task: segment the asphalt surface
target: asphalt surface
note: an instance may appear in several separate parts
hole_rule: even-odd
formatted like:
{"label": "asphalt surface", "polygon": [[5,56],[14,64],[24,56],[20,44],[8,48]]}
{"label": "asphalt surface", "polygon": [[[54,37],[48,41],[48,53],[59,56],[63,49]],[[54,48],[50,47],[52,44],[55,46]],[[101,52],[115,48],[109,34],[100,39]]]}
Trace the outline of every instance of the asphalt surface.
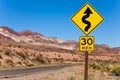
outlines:
{"label": "asphalt surface", "polygon": [[1,70],[0,71],[0,78],[6,78],[18,76],[30,74],[38,72],[40,73],[41,72],[52,70],[56,70],[68,67],[74,66],[76,65],[61,65],[59,66],[47,66],[37,67],[27,68],[15,69]]}

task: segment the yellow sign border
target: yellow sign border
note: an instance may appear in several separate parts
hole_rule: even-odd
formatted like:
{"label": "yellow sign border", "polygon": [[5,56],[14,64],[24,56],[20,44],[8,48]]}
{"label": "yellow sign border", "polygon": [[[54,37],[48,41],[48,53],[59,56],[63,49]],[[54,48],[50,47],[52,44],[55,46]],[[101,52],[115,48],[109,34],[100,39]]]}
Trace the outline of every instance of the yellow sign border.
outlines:
{"label": "yellow sign border", "polygon": [[[84,6],[81,6],[83,7],[79,9],[71,18],[71,19],[74,23],[76,25],[77,25],[77,26],[87,37],[99,24],[105,19],[97,12],[98,11],[94,8],[87,2],[87,3],[86,2]],[[93,8],[98,15],[103,18],[91,31],[87,34],[76,24],[72,19],[76,14],[78,14],[79,11],[84,8],[87,4],[91,7],[92,8]]]}
{"label": "yellow sign border", "polygon": [[[95,40],[94,36],[80,36],[79,39],[79,51],[83,52],[86,51],[94,51],[95,47]],[[80,50],[80,37],[93,37],[93,50]]]}

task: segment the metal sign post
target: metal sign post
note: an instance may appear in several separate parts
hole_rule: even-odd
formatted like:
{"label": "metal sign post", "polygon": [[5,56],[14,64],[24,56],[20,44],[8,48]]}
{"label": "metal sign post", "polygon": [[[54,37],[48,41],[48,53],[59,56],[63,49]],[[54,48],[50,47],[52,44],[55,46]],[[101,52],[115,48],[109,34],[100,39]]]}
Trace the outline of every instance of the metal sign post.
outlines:
{"label": "metal sign post", "polygon": [[88,51],[86,51],[85,54],[85,66],[84,71],[85,69],[84,74],[84,80],[88,80]]}
{"label": "metal sign post", "polygon": [[85,35],[86,36],[81,36],[79,40],[79,49],[80,51],[84,51],[85,53],[85,65],[84,76],[84,80],[88,80],[88,51],[94,51],[94,37],[92,36],[87,36],[103,21],[103,17],[88,3],[87,3],[70,19],[78,26],[78,27]]}

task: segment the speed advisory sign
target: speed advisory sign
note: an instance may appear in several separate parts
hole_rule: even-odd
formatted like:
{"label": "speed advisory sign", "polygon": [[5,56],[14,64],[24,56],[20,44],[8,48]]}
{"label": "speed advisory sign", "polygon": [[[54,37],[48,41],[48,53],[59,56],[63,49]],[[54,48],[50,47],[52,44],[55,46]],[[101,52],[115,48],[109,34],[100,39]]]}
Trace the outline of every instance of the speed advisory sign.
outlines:
{"label": "speed advisory sign", "polygon": [[80,46],[79,49],[80,47],[80,51],[93,51],[94,49],[94,37],[92,36],[80,36],[80,42],[79,40],[80,44],[79,42]]}

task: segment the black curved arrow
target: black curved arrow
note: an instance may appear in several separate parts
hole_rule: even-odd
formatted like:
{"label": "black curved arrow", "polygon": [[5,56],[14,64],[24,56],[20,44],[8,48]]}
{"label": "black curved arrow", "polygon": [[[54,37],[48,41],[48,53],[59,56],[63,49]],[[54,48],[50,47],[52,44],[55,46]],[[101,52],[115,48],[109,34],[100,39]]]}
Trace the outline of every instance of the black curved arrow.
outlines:
{"label": "black curved arrow", "polygon": [[87,31],[89,31],[87,30],[91,27],[91,23],[85,19],[87,18],[91,15],[89,14],[92,14],[92,12],[89,8],[88,6],[86,10],[84,13],[85,15],[86,13],[86,15],[82,17],[82,22],[86,24],[87,24],[87,25],[84,30]]}

